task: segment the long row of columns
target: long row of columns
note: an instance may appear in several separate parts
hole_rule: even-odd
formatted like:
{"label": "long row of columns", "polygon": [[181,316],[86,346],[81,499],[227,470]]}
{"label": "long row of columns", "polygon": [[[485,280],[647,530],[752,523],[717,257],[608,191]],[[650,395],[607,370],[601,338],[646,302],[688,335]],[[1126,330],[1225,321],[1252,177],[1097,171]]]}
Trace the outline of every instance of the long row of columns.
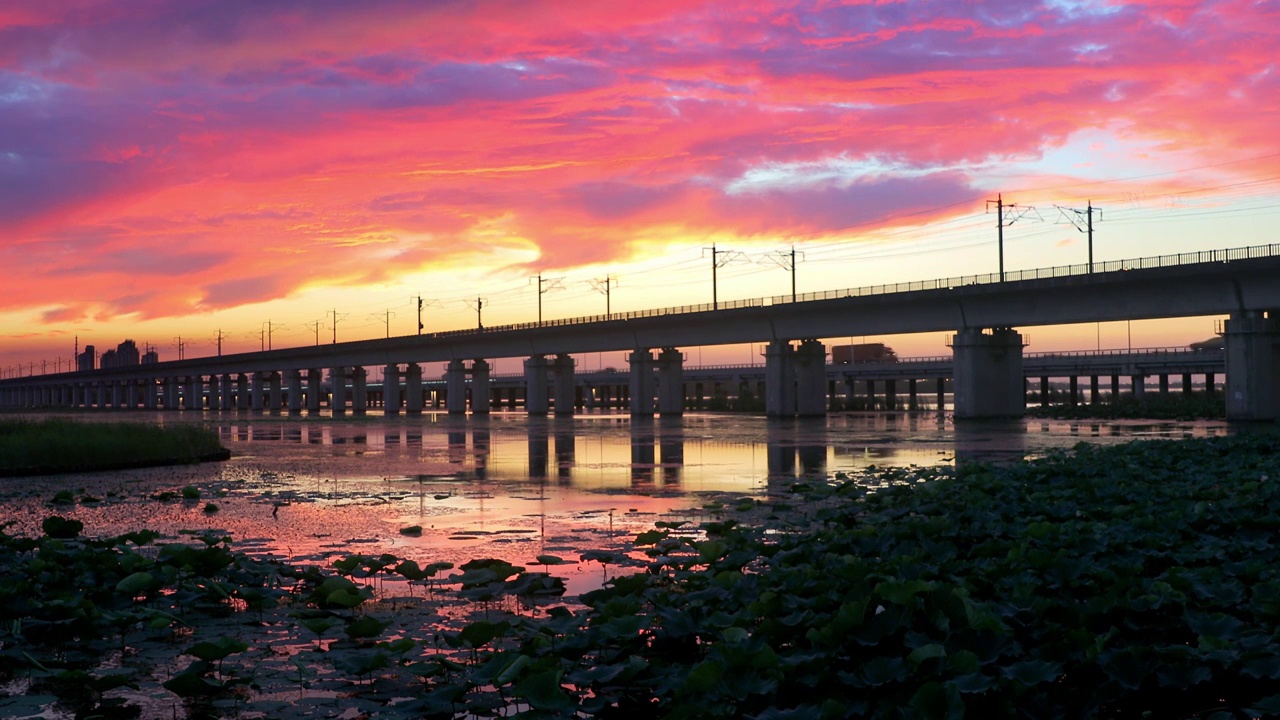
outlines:
{"label": "long row of columns", "polygon": [[[0,407],[97,407],[184,410],[320,411],[324,393],[320,369],[228,374],[172,376],[150,381],[114,381],[0,389]],[[976,418],[1021,415],[1025,408],[1022,335],[1010,328],[967,328],[954,335],[953,401],[956,418]],[[1234,419],[1274,419],[1280,417],[1280,311],[1235,313],[1224,323],[1227,417]],[[765,411],[771,417],[814,416],[826,414],[829,399],[825,347],[816,339],[770,341],[765,350]],[[639,348],[629,354],[629,405],[632,415],[680,415],[684,407],[683,355],[677,348]],[[531,415],[572,414],[577,403],[574,359],[560,353],[551,358],[538,354],[524,360],[525,408]],[[450,361],[445,368],[445,405],[449,413],[488,413],[492,402],[491,367],[485,359]],[[382,404],[386,415],[422,412],[424,400],[421,366],[388,364],[384,369]],[[369,406],[366,369],[358,366],[330,368],[329,407],[334,414],[364,414]],[[1131,383],[1135,395],[1144,391],[1143,375],[1135,374]],[[1077,397],[1078,381],[1072,376],[1071,398]],[[1097,399],[1098,379],[1091,377],[1091,391]],[[911,406],[915,405],[916,385],[910,382]],[[890,399],[896,391],[890,382],[885,390]],[[1118,378],[1112,377],[1113,394],[1118,391]],[[1167,391],[1167,376],[1162,376],[1161,391]],[[944,385],[938,381],[939,408]],[[1041,379],[1042,397],[1048,388]]]}

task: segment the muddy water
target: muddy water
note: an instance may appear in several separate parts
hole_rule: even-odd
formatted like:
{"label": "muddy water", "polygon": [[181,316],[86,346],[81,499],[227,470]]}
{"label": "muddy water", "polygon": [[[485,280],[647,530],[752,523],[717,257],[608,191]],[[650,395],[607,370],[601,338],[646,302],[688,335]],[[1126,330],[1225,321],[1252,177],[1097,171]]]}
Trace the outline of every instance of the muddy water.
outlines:
{"label": "muddy water", "polygon": [[[429,414],[419,418],[302,419],[274,416],[192,416],[161,413],[96,415],[92,419],[205,423],[215,428],[234,456],[229,462],[197,466],[6,480],[0,484],[0,522],[13,521],[10,533],[37,534],[41,519],[54,513],[84,521],[87,534],[106,535],[150,528],[172,536],[186,530],[227,532],[240,549],[321,564],[336,555],[389,553],[423,562],[461,562],[490,555],[529,565],[539,553],[574,557],[582,550],[612,545],[662,519],[700,519],[718,506],[745,497],[761,497],[800,478],[889,466],[926,465],[972,460],[1015,461],[1084,442],[1115,443],[1143,437],[1181,437],[1226,434],[1225,423],[1101,423],[1029,420],[956,425],[937,414],[853,414],[806,421],[771,421],[755,416],[696,414],[674,419],[634,420],[624,415],[588,415],[571,418],[532,418],[514,414],[472,419]],[[599,568],[573,564],[560,569],[573,593],[600,582]],[[192,485],[201,491],[199,500],[155,499],[158,494]],[[62,489],[77,495],[75,504],[52,505],[50,501]]]}

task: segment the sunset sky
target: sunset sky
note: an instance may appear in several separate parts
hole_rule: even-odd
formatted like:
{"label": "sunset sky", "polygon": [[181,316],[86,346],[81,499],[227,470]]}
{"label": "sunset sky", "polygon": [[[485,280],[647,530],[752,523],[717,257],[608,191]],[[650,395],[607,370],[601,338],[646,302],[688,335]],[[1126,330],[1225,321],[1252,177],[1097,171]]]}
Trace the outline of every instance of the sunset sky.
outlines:
{"label": "sunset sky", "polygon": [[[1058,208],[1102,207],[1095,229],[1097,261],[1280,241],[1280,3],[1253,0],[1132,2],[1098,0],[637,2],[256,0],[0,1],[0,369],[67,363],[77,342],[106,349],[129,337],[174,360],[180,336],[188,357],[225,352],[258,350],[269,322],[274,348],[415,333],[417,296],[422,296],[427,331],[474,327],[480,297],[486,326],[537,320],[537,274],[544,276],[543,315],[547,319],[605,312],[602,278],[613,277],[612,311],[711,302],[711,244],[724,251],[717,292],[720,301],[790,293],[791,278],[775,254],[796,247],[799,292],[996,271],[996,217],[985,205],[999,193],[1028,212],[1005,230],[1006,270],[1085,263],[1086,241]],[[1213,334],[1212,320],[1028,329],[1035,350],[1184,344]],[[945,354],[940,335],[888,339],[903,355]],[[715,360],[748,361],[750,348],[722,350]]]}

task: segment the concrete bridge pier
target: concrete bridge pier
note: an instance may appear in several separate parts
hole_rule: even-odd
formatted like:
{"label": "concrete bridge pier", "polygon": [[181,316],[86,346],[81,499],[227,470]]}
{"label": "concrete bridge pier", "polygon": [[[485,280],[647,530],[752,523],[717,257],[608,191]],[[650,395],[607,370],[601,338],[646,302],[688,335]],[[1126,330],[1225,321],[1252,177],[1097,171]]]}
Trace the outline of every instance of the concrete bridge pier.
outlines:
{"label": "concrete bridge pier", "polygon": [[251,403],[251,399],[249,390],[250,384],[250,373],[239,373],[236,377],[235,381],[236,385],[235,396],[235,409],[238,411],[244,411],[249,409]]}
{"label": "concrete bridge pier", "polygon": [[1135,374],[1131,376],[1131,391],[1132,395],[1135,400],[1140,399],[1145,395],[1145,375],[1139,374]]}
{"label": "concrete bridge pier", "polygon": [[268,410],[273,413],[278,413],[284,405],[284,395],[282,385],[282,378],[281,373],[273,371],[266,374],[266,380],[267,396],[266,401]]}
{"label": "concrete bridge pier", "polygon": [[399,366],[395,364],[388,364],[383,369],[383,416],[394,416],[399,414],[401,403],[401,394]]}
{"label": "concrete bridge pier", "polygon": [[665,417],[681,416],[684,410],[683,355],[677,348],[665,348],[660,351],[657,360],[657,370],[658,412]]}
{"label": "concrete bridge pier", "polygon": [[491,376],[491,366],[485,359],[475,359],[472,364],[471,373],[472,392],[471,397],[471,411],[473,415],[488,415],[491,410],[492,397]]}
{"label": "concrete bridge pier", "polygon": [[453,360],[448,363],[445,374],[446,396],[446,409],[451,414],[466,414],[466,367],[463,360]]}
{"label": "concrete bridge pier", "polygon": [[548,362],[544,355],[534,355],[524,360],[525,392],[525,409],[527,414],[536,416],[547,414],[549,407],[547,372],[548,368]]}
{"label": "concrete bridge pier", "polygon": [[995,328],[986,333],[981,328],[967,328],[959,331],[953,338],[954,368],[954,414],[957,419],[971,419],[1019,416],[1025,412],[1024,380],[1022,363],[1023,343],[1022,335],[1010,328]]}
{"label": "concrete bridge pier", "polygon": [[322,388],[322,372],[318,369],[313,368],[305,370],[305,379],[304,402],[307,413],[310,415],[318,414],[321,406]]}
{"label": "concrete bridge pier", "polygon": [[791,417],[795,415],[797,406],[796,402],[794,372],[794,351],[789,341],[774,340],[767,345],[765,351],[765,407],[767,417]]}
{"label": "concrete bridge pier", "polygon": [[304,392],[302,371],[295,369],[291,369],[285,372],[285,377],[287,386],[288,406],[289,415],[300,415],[302,411]]}
{"label": "concrete bridge pier", "polygon": [[266,373],[260,371],[252,374],[251,381],[251,393],[250,408],[253,413],[260,414],[263,410],[266,404],[266,396],[267,392],[266,383]]}
{"label": "concrete bridge pier", "polygon": [[330,382],[331,386],[330,403],[331,413],[335,416],[345,414],[347,393],[346,388],[346,376],[347,372],[345,367],[335,367],[330,369]]}
{"label": "concrete bridge pier", "polygon": [[1090,404],[1098,404],[1100,401],[1099,377],[1095,374],[1090,376]]}
{"label": "concrete bridge pier", "polygon": [[1271,420],[1280,418],[1280,310],[1265,312],[1232,313],[1224,325],[1224,343],[1226,354],[1226,412],[1228,420]]}
{"label": "concrete bridge pier", "polygon": [[405,384],[406,398],[405,405],[406,413],[415,415],[421,414],[423,407],[422,370],[420,365],[411,363],[406,366],[405,373]]}
{"label": "concrete bridge pier", "polygon": [[654,412],[655,385],[653,372],[654,368],[654,360],[651,350],[647,348],[638,348],[627,356],[630,369],[630,413],[633,417],[638,416],[651,417]]}
{"label": "concrete bridge pier", "polygon": [[[117,410],[122,409],[123,403],[123,396],[121,382],[113,382],[111,385],[111,404],[113,408]],[[37,396],[36,406],[47,405],[41,397]]]}
{"label": "concrete bridge pier", "polygon": [[366,415],[368,404],[367,379],[367,370],[362,366],[356,366],[351,368],[351,378],[352,386],[351,391],[352,403],[351,401],[353,415]]}
{"label": "concrete bridge pier", "polygon": [[173,376],[165,378],[164,399],[164,406],[166,410],[176,410],[180,409],[179,387],[179,379]]}
{"label": "concrete bridge pier", "polygon": [[219,396],[219,402],[218,409],[226,411],[234,409],[234,379],[232,375],[228,373],[221,375],[220,380],[221,388]]}
{"label": "concrete bridge pier", "polygon": [[184,409],[194,411],[203,411],[203,376],[199,375],[193,375],[188,378],[187,387],[185,393]]}
{"label": "concrete bridge pier", "polygon": [[222,386],[218,375],[214,374],[209,376],[207,387],[207,409],[214,411],[221,409],[221,401],[220,399]]}
{"label": "concrete bridge pier", "polygon": [[552,365],[554,376],[554,414],[562,416],[574,414],[576,389],[575,384],[575,362],[571,355],[562,353],[556,355]]}
{"label": "concrete bridge pier", "polygon": [[802,341],[793,356],[795,375],[795,395],[796,415],[803,417],[812,417],[825,416],[827,411],[826,376],[826,351],[821,342],[812,339]]}

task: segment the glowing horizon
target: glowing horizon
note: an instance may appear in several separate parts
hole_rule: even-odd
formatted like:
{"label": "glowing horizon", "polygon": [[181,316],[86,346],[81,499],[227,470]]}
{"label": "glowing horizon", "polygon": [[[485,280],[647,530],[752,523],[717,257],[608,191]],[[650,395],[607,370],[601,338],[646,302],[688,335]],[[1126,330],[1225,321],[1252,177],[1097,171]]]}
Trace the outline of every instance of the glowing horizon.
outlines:
{"label": "glowing horizon", "polygon": [[[1279,227],[1280,145],[1275,64],[1280,7],[1237,0],[1201,3],[1056,0],[1028,4],[919,2],[654,2],[638,7],[613,3],[495,2],[438,5],[396,0],[364,3],[163,0],[145,5],[100,1],[0,9],[0,259],[9,276],[0,297],[0,368],[63,361],[77,342],[109,349],[128,337],[175,359],[180,336],[189,357],[225,352],[258,350],[269,322],[274,348],[330,340],[351,340],[416,332],[416,297],[424,298],[426,331],[475,327],[474,298],[485,298],[485,326],[537,320],[537,274],[553,282],[541,299],[544,319],[605,312],[600,280],[616,277],[609,301],[613,312],[711,301],[710,245],[735,253],[717,275],[721,301],[790,293],[791,274],[769,259],[796,247],[799,293],[996,271],[995,217],[985,206],[998,195],[1030,211],[1005,231],[1005,270],[1084,263],[1086,241],[1061,208],[1101,207],[1095,230],[1095,261],[1274,242]],[[1039,349],[1122,345],[1128,326],[1033,330]],[[1212,334],[1211,322],[1143,322],[1135,346],[1180,344]],[[897,338],[901,354],[929,354],[939,337]]]}

